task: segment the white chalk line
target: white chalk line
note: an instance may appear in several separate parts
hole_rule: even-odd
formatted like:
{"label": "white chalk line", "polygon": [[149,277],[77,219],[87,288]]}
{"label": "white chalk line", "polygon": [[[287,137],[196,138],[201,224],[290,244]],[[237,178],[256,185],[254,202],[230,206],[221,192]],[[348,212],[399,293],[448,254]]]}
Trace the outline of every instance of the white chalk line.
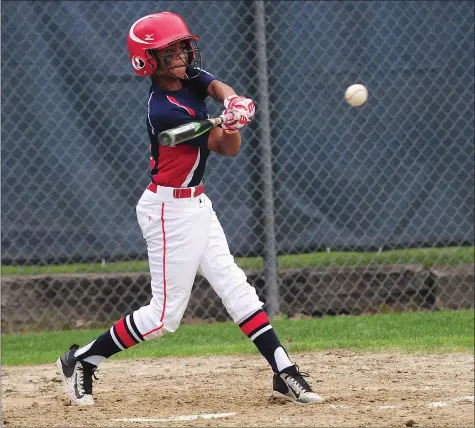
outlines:
{"label": "white chalk line", "polygon": [[474,402],[475,400],[475,396],[467,396],[463,397],[460,397],[454,400],[459,402],[461,401]]}
{"label": "white chalk line", "polygon": [[429,403],[430,408],[431,407],[443,407],[448,406],[454,403],[467,402],[474,402],[475,396],[467,396],[463,397],[459,397],[454,399],[449,402],[443,401],[439,402],[435,402]]}
{"label": "white chalk line", "polygon": [[215,419],[228,417],[237,415],[234,413],[218,413],[216,414],[206,414],[192,415],[174,416],[166,418],[122,418],[114,419],[114,421],[119,422],[160,422],[183,421],[187,421],[201,419]]}
{"label": "white chalk line", "polygon": [[451,404],[447,402],[432,402],[428,404],[428,406],[433,407],[443,407],[448,406]]}
{"label": "white chalk line", "polygon": [[[192,415],[174,416],[166,418],[123,418],[113,419],[117,422],[161,422],[182,421],[186,421],[202,419],[215,419],[235,416],[237,413],[217,413],[215,414],[204,414]],[[474,402],[475,396],[465,396],[453,399],[449,401],[444,401],[427,403],[428,406],[433,407],[444,407],[455,403],[466,402]],[[339,405],[335,404],[329,404],[329,408],[342,409],[359,407],[361,406],[355,406],[343,404]],[[381,405],[377,406],[370,406],[382,409],[396,409],[402,407],[397,405]]]}
{"label": "white chalk line", "polygon": [[389,405],[369,406],[364,406],[358,405],[360,406],[344,405],[340,405],[330,404],[328,407],[338,409],[336,408],[344,409],[348,408],[365,407],[372,407],[382,409],[391,409],[398,408],[401,406],[393,405]]}
{"label": "white chalk line", "polygon": [[[463,397],[459,397],[448,401],[432,402],[426,404],[427,406],[432,407],[444,407],[449,406],[456,403],[470,402],[474,403],[475,396],[465,396]],[[374,407],[380,409],[394,409],[404,407],[397,405],[381,405],[377,406],[364,406],[367,407]],[[332,408],[343,408],[341,409],[349,408],[362,407],[360,406],[345,405],[345,404],[340,405],[330,404],[329,407]]]}

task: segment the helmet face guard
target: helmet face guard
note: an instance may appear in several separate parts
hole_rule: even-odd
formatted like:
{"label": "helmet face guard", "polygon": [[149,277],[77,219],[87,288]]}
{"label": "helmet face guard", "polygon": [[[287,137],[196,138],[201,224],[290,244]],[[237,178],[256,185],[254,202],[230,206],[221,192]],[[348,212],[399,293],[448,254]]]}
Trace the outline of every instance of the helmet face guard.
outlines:
{"label": "helmet face guard", "polygon": [[[159,56],[151,49],[145,51],[146,60],[151,68],[155,71],[166,70],[177,78],[184,79],[190,79],[198,77],[200,71],[202,66],[201,54],[196,40],[185,40],[187,43],[186,50],[182,52],[186,59],[184,59],[180,56],[182,64],[171,67],[169,65],[173,58],[180,54],[175,53],[165,54]],[[185,76],[183,77],[179,76],[173,72],[173,69],[186,67]],[[179,41],[174,43],[181,43]],[[195,72],[191,72],[192,69]],[[167,48],[165,47],[160,49]]]}
{"label": "helmet face guard", "polygon": [[[200,37],[191,34],[184,20],[179,15],[169,12],[163,12],[145,16],[137,20],[132,26],[129,31],[128,38],[128,46],[129,56],[133,67],[136,74],[140,76],[151,76],[155,70],[166,70],[170,73],[181,79],[185,79],[194,78],[198,76],[201,69],[201,55],[197,43]],[[161,50],[173,44],[184,41],[187,42],[187,48],[184,52],[186,59],[182,61],[183,65],[168,68],[166,64],[170,62],[171,54],[158,56],[152,51],[157,50]],[[187,70],[185,77],[181,77],[172,72],[173,68],[180,68],[185,66]],[[192,74],[191,70],[196,70]]]}

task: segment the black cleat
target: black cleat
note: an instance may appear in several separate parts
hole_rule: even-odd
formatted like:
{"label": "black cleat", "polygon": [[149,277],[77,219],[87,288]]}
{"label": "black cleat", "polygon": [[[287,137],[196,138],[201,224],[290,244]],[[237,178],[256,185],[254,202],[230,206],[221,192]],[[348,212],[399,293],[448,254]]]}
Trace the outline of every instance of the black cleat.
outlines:
{"label": "black cleat", "polygon": [[92,378],[96,369],[96,367],[86,362],[83,362],[75,357],[74,353],[79,349],[79,345],[72,345],[69,350],[65,352],[62,356],[57,359],[56,364],[63,379],[67,396],[74,404],[83,405],[94,405],[94,399],[92,393]]}
{"label": "black cleat", "polygon": [[279,374],[274,374],[273,381],[273,397],[283,399],[299,404],[305,404],[316,403],[324,400],[314,392],[304,378],[310,376],[306,373],[300,373],[297,365],[295,365],[282,370]]}

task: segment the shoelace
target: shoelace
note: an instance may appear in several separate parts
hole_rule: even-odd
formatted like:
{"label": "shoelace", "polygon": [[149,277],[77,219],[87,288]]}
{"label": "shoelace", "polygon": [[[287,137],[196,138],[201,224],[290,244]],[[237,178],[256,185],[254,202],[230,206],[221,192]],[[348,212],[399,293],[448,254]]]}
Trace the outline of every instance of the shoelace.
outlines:
{"label": "shoelace", "polygon": [[78,364],[77,367],[77,375],[76,382],[78,391],[80,394],[84,394],[85,393],[84,382],[84,371],[82,366]]}
{"label": "shoelace", "polygon": [[299,393],[300,394],[304,392],[313,392],[310,386],[304,378],[305,377],[309,377],[308,373],[297,372],[299,373],[287,374],[286,379],[286,380],[292,384],[292,385]]}
{"label": "shoelace", "polygon": [[92,379],[94,376],[94,379],[98,380],[98,379],[95,373],[97,369],[98,368],[90,369],[86,369],[81,365],[78,370],[79,374],[79,382],[82,387],[83,387],[84,391],[81,393],[93,395],[92,394]]}

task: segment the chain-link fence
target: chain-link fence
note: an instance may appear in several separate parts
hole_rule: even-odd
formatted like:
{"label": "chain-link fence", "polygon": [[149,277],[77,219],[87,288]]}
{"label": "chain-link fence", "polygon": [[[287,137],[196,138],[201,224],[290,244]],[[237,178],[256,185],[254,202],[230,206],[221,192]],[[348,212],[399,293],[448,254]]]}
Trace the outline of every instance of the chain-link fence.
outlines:
{"label": "chain-link fence", "polygon": [[[228,238],[232,251],[265,301],[270,314],[311,315],[473,307],[474,71],[474,4],[469,1],[437,2],[285,2],[213,2],[3,1],[2,13],[2,331],[74,327],[106,323],[150,301],[145,245],[135,215],[135,205],[149,181],[146,108],[149,80],[134,76],[125,47],[128,29],[137,18],[164,9],[183,15],[193,32],[199,35],[205,69],[257,102],[257,120],[242,132],[243,146],[238,158],[210,157],[204,183]],[[228,320],[225,310],[207,283],[199,276],[184,320]],[[370,89],[367,104],[355,109],[343,101],[344,90],[353,83],[363,83]],[[209,100],[210,115],[218,114],[223,107]]]}

